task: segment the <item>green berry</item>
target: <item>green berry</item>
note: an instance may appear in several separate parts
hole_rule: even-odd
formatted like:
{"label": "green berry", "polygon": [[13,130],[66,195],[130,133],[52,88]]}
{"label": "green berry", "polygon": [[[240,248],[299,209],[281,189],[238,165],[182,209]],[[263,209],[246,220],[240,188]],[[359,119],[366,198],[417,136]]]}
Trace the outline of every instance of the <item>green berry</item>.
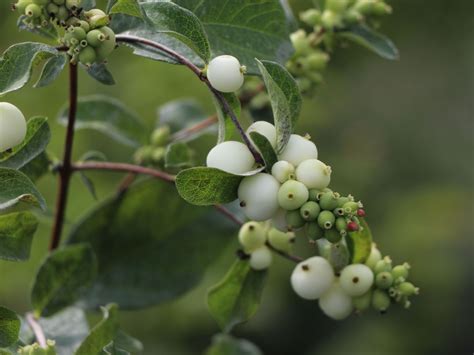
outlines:
{"label": "green berry", "polygon": [[376,275],[375,283],[378,288],[383,289],[387,289],[391,287],[393,283],[393,277],[391,273],[386,271],[385,272],[381,272]]}
{"label": "green berry", "polygon": [[91,46],[95,48],[100,47],[105,40],[106,39],[105,36],[100,30],[96,29],[94,30],[92,30],[87,33],[87,41],[89,44]]}
{"label": "green berry", "polygon": [[349,3],[349,1],[347,0],[326,0],[326,9],[330,10],[337,13],[343,12],[347,7]]}
{"label": "green berry", "polygon": [[319,71],[324,70],[329,60],[330,59],[328,54],[324,52],[320,51],[319,51],[309,54],[306,59],[308,67],[310,70],[314,70]]}
{"label": "green berry", "polygon": [[320,239],[324,237],[324,231],[319,225],[317,222],[311,222],[306,224],[306,233],[307,237],[311,240],[316,240]]}
{"label": "green berry", "polygon": [[157,164],[163,161],[164,158],[166,154],[166,149],[163,147],[159,147],[155,148],[154,146],[151,159],[153,163]]}
{"label": "green berry", "polygon": [[319,215],[317,220],[320,227],[328,230],[331,229],[334,224],[336,219],[334,215],[331,211],[322,211]]}
{"label": "green berry", "polygon": [[393,11],[392,10],[391,6],[388,5],[383,2],[380,1],[375,3],[372,10],[375,16],[376,15],[381,16],[389,14]]}
{"label": "green berry", "polygon": [[343,15],[345,21],[351,24],[357,23],[361,22],[364,18],[359,11],[358,11],[354,9],[349,9],[351,10],[346,11]]}
{"label": "green berry", "polygon": [[382,259],[375,264],[374,272],[377,274],[381,272],[391,272],[392,268],[392,262],[390,258],[390,257],[387,256]]}
{"label": "green berry", "polygon": [[81,21],[78,21],[78,25],[87,33],[90,31],[90,26],[88,22],[83,20],[79,20]]}
{"label": "green berry", "polygon": [[344,204],[351,201],[352,200],[348,197],[339,197],[337,200],[337,207],[339,208],[343,208]]}
{"label": "green berry", "polygon": [[309,192],[309,200],[311,201],[318,202],[322,193],[322,191],[317,189],[310,189]]}
{"label": "green berry", "polygon": [[333,212],[335,215],[341,217],[345,215],[345,213],[343,209],[343,208],[338,207],[334,209]]}
{"label": "green berry", "polygon": [[110,21],[110,18],[106,13],[99,9],[91,9],[91,10],[84,12],[84,14],[89,24],[92,29],[100,27],[109,25]]}
{"label": "green berry", "polygon": [[52,3],[48,4],[47,8],[47,12],[54,15],[58,13],[59,12],[59,8],[56,4]]}
{"label": "green berry", "polygon": [[363,312],[369,309],[370,306],[372,301],[372,296],[373,292],[374,291],[370,290],[364,294],[360,296],[355,297],[352,299],[354,308],[358,312]]}
{"label": "green berry", "polygon": [[33,18],[39,18],[41,15],[41,11],[42,13],[41,7],[36,4],[29,4],[25,9],[25,13],[28,17]]}
{"label": "green berry", "polygon": [[265,244],[266,239],[266,235],[264,227],[260,224],[252,221],[253,222],[248,222],[243,225],[240,229],[238,236],[239,241],[242,246],[246,252],[251,252],[261,247]]}
{"label": "green berry", "polygon": [[170,138],[170,134],[171,134],[170,128],[168,125],[164,125],[154,130],[151,137],[151,144],[157,146],[162,146],[167,144]]}
{"label": "green berry", "polygon": [[320,212],[320,207],[317,202],[311,201],[307,201],[309,202],[304,203],[300,210],[301,217],[306,221],[315,221],[317,218]]}
{"label": "green berry", "polygon": [[109,27],[105,26],[99,29],[105,35],[106,39],[97,49],[97,62],[101,62],[107,58],[115,48],[116,44],[115,33]]}
{"label": "green berry", "polygon": [[409,272],[410,266],[408,263],[403,263],[405,264],[395,266],[392,271],[392,275],[395,281],[396,280],[400,278],[403,278],[404,280],[408,279]]}
{"label": "green berry", "polygon": [[329,192],[325,192],[321,194],[319,203],[320,207],[324,210],[334,210],[337,206],[337,199],[334,194],[335,193]]}
{"label": "green berry", "polygon": [[342,207],[343,208],[345,213],[348,214],[352,214],[356,213],[359,208],[360,208],[360,204],[356,202],[352,201],[348,201],[350,202],[346,202]]}
{"label": "green berry", "polygon": [[286,215],[286,220],[288,228],[291,231],[296,230],[304,226],[306,221],[302,218],[299,210],[295,210],[293,211],[288,211]]}
{"label": "green berry", "polygon": [[[85,30],[81,27],[70,26],[68,29],[68,33],[69,31],[75,39],[76,38],[79,41],[85,40],[86,38],[86,34]],[[86,44],[87,46],[87,43]]]}
{"label": "green berry", "polygon": [[319,10],[315,9],[309,9],[299,14],[300,19],[306,24],[310,26],[314,26],[320,24],[321,18],[321,13]]}
{"label": "green berry", "polygon": [[26,12],[26,7],[31,4],[31,0],[18,0],[13,6],[15,10],[16,10],[21,14],[25,14]]}
{"label": "green berry", "polygon": [[311,52],[312,50],[310,43],[308,39],[305,31],[301,29],[295,32],[290,35],[290,39],[295,49],[295,56],[298,56],[305,55]]}
{"label": "green berry", "polygon": [[372,243],[371,251],[365,263],[368,266],[373,270],[375,269],[375,265],[378,264],[376,263],[382,259],[382,257],[381,253],[376,246],[375,243]]}
{"label": "green berry", "polygon": [[79,55],[79,61],[84,64],[86,65],[90,65],[94,63],[96,60],[96,53],[93,47],[87,46],[87,41],[86,43],[86,47],[82,49]]}
{"label": "green berry", "polygon": [[66,8],[70,10],[75,10],[79,8],[81,4],[81,0],[66,0],[65,3]]}
{"label": "green berry", "polygon": [[69,13],[65,6],[59,6],[59,8],[56,16],[57,18],[60,22],[64,22],[68,19],[69,15]]}
{"label": "green berry", "polygon": [[330,242],[333,243],[337,243],[340,241],[342,237],[341,233],[336,230],[337,229],[331,228],[333,229],[326,229],[324,232],[324,238]]}
{"label": "green berry", "polygon": [[295,234],[292,232],[282,232],[276,229],[277,228],[272,228],[268,233],[268,241],[272,247],[276,249],[287,253],[291,252],[295,239]]}
{"label": "green berry", "polygon": [[341,25],[341,18],[338,14],[333,11],[329,10],[325,10],[322,14],[321,19],[322,24],[324,28],[331,30]]}
{"label": "green berry", "polygon": [[288,210],[294,210],[300,208],[308,199],[309,194],[308,190],[304,184],[298,181],[294,180],[289,180],[282,184],[278,192],[278,201],[281,208]]}
{"label": "green berry", "polygon": [[377,289],[373,291],[372,300],[372,307],[376,310],[382,313],[385,313],[390,306],[391,302],[389,295],[385,291]]}
{"label": "green berry", "polygon": [[134,154],[134,161],[138,164],[145,164],[149,163],[152,159],[154,148],[151,146],[145,146],[138,148],[138,149]]}
{"label": "green berry", "polygon": [[402,282],[398,287],[398,291],[399,291],[401,295],[406,296],[416,295],[419,294],[419,288],[415,287],[412,283],[408,282]]}
{"label": "green berry", "polygon": [[63,5],[65,4],[65,0],[52,0],[53,3],[59,6],[59,5]]}
{"label": "green berry", "polygon": [[339,216],[336,220],[335,225],[337,231],[341,232],[346,231],[347,227],[347,223],[345,219],[346,218],[340,217]]}

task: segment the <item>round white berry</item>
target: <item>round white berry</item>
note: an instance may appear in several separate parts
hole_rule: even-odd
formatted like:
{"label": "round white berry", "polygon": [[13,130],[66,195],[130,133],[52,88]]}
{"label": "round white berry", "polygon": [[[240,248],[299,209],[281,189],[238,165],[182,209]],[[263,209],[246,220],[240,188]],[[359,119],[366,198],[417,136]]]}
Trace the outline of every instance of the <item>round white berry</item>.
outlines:
{"label": "round white berry", "polygon": [[295,178],[295,169],[293,165],[286,161],[282,160],[280,160],[273,165],[271,171],[273,176],[281,183],[283,183],[292,178]]}
{"label": "round white berry", "polygon": [[292,134],[285,148],[281,154],[278,159],[287,161],[296,167],[305,160],[310,159],[318,159],[318,152],[316,146],[313,142],[306,138],[296,134]]}
{"label": "round white berry", "polygon": [[329,185],[332,171],[331,168],[322,162],[316,159],[310,159],[302,162],[296,169],[296,179],[301,182],[309,189],[316,189],[321,190],[325,188]]}
{"label": "round white berry", "polygon": [[252,221],[244,224],[241,228],[239,232],[238,237],[240,243],[246,252],[250,252],[264,245],[266,240],[266,232],[263,226],[259,223]]}
{"label": "round white berry", "polygon": [[345,267],[342,271],[340,277],[340,286],[348,295],[353,297],[357,296],[361,296],[369,290],[373,284],[374,280],[374,275],[371,269],[367,266],[363,264],[353,264]]}
{"label": "round white berry", "polygon": [[238,189],[238,197],[244,213],[249,219],[256,221],[263,221],[271,218],[278,211],[278,192],[280,185],[276,179],[271,175],[263,173],[261,173],[244,178],[241,182]]}
{"label": "round white berry", "polygon": [[208,65],[207,72],[207,77],[213,88],[219,91],[227,93],[239,90],[244,81],[244,76],[242,71],[242,67],[238,59],[229,55],[223,55],[213,58]]}
{"label": "round white berry", "polygon": [[252,170],[255,163],[253,155],[245,144],[235,141],[227,141],[217,145],[210,150],[207,156],[207,166],[215,168],[234,174],[242,174]]}
{"label": "round white berry", "polygon": [[330,288],[334,280],[334,272],[332,267],[328,261],[322,257],[316,256],[299,263],[295,268],[291,276],[291,283],[294,290],[299,296],[305,299],[312,300],[317,299]]}
{"label": "round white berry", "polygon": [[294,210],[300,207],[308,200],[309,194],[308,190],[304,184],[295,180],[289,180],[282,184],[278,192],[278,201],[280,206],[284,209],[289,211]]}
{"label": "round white berry", "polygon": [[353,312],[353,307],[352,298],[344,292],[340,285],[340,283],[336,280],[332,285],[321,297],[319,301],[319,305],[322,311],[328,316],[336,320],[341,320],[349,316]]}
{"label": "round white berry", "polygon": [[2,152],[12,148],[22,143],[26,136],[27,126],[25,118],[21,111],[15,106],[9,103],[5,102],[0,102],[0,152]]}
{"label": "round white berry", "polygon": [[251,253],[249,262],[251,267],[255,270],[262,270],[266,269],[271,265],[272,261],[272,256],[271,252],[268,247],[264,246],[262,246]]}
{"label": "round white berry", "polygon": [[269,142],[272,146],[274,149],[276,146],[276,130],[275,126],[268,122],[264,121],[256,121],[250,126],[249,127],[246,132],[248,136],[252,132],[256,132],[264,136]]}

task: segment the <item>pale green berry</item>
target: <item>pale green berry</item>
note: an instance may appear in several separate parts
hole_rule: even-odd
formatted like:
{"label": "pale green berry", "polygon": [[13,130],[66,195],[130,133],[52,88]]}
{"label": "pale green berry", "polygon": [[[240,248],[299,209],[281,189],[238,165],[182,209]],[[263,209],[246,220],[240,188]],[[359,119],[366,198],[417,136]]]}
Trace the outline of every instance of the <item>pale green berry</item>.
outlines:
{"label": "pale green berry", "polygon": [[329,185],[332,171],[331,168],[322,162],[316,159],[309,159],[303,161],[296,169],[296,179],[304,184],[309,189],[317,189],[321,190],[325,188]]}
{"label": "pale green berry", "polygon": [[350,202],[350,198],[348,197],[339,197],[337,200],[337,207],[339,208],[343,208],[344,204],[348,202]]}
{"label": "pale green berry", "polygon": [[309,9],[299,14],[300,20],[310,26],[314,26],[320,23],[321,19],[321,13],[319,10],[315,9]]}
{"label": "pale green berry", "polygon": [[84,48],[83,48],[80,53],[79,56],[79,61],[84,64],[86,65],[90,65],[94,63],[96,59],[96,53],[93,47],[88,46]]}
{"label": "pale green berry", "polygon": [[387,289],[391,287],[393,283],[393,277],[391,273],[386,271],[385,272],[381,272],[376,275],[375,282],[376,286],[381,289]]}
{"label": "pale green berry", "polygon": [[87,41],[89,44],[91,46],[95,48],[96,48],[102,45],[102,44],[105,40],[106,39],[104,34],[100,30],[96,29],[94,30],[92,30],[87,33]]}
{"label": "pale green berry", "polygon": [[385,313],[390,306],[391,302],[389,295],[383,290],[376,289],[373,291],[372,298],[372,307],[376,310],[382,313]]}
{"label": "pale green berry", "polygon": [[313,49],[307,36],[305,31],[301,29],[297,31],[290,34],[290,39],[295,49],[295,56],[299,56],[306,55],[312,51]]}
{"label": "pale green berry", "polygon": [[345,213],[343,209],[338,207],[339,208],[336,208],[332,211],[335,216],[339,216],[340,217],[345,215]]}
{"label": "pale green berry", "polygon": [[324,237],[324,231],[319,225],[317,222],[311,222],[306,224],[306,233],[307,237],[311,240],[316,240],[320,239]]}
{"label": "pale green berry", "polygon": [[264,121],[257,121],[250,125],[246,132],[250,139],[250,133],[252,132],[256,132],[264,136],[269,142],[272,146],[274,149],[276,146],[276,129],[274,125],[268,122]]}
{"label": "pale green berry", "polygon": [[287,228],[291,231],[297,230],[305,225],[306,221],[302,218],[299,210],[296,210],[292,211],[288,211],[286,215]]}
{"label": "pale green berry", "polygon": [[25,13],[28,17],[33,18],[37,18],[41,16],[41,11],[42,13],[41,7],[36,4],[29,4],[25,9]]}
{"label": "pale green berry", "polygon": [[276,179],[271,175],[263,173],[260,173],[255,175],[244,178],[241,182],[238,189],[238,196],[243,212],[249,219],[257,221],[263,221],[271,218],[277,212],[279,207],[277,195],[280,185]]}
{"label": "pale green berry", "polygon": [[392,11],[392,7],[385,3],[381,1],[374,3],[373,12],[374,14],[380,16],[390,14]]}
{"label": "pale green berry", "polygon": [[327,10],[325,10],[322,14],[321,18],[321,22],[324,28],[329,29],[333,29],[341,25],[341,16],[333,11]]}
{"label": "pale green berry", "polygon": [[88,22],[83,20],[79,20],[78,23],[79,26],[84,29],[84,32],[85,30],[87,34],[90,30],[90,26]]}
{"label": "pale green berry", "polygon": [[155,146],[163,146],[167,144],[170,138],[171,133],[170,128],[167,124],[157,128],[152,132],[151,139],[151,144]]}
{"label": "pale green berry", "polygon": [[278,195],[278,202],[280,206],[284,209],[289,210],[294,210],[300,208],[308,199],[309,194],[308,190],[305,185],[300,182],[293,180],[288,180],[279,188]]}
{"label": "pale green berry", "polygon": [[317,159],[318,155],[318,152],[315,144],[311,141],[305,137],[298,135],[292,134],[286,146],[280,155],[278,160],[284,160],[296,167],[301,163],[306,160],[311,159]]}
{"label": "pale green berry", "polygon": [[99,29],[104,35],[106,39],[102,43],[99,47],[96,48],[97,56],[97,61],[100,62],[104,61],[112,52],[115,49],[116,45],[116,39],[115,34],[113,30],[106,26],[104,26],[99,28]]}
{"label": "pale green berry", "polygon": [[272,262],[272,256],[271,252],[268,247],[264,246],[262,246],[251,253],[249,262],[252,269],[259,271],[262,270],[269,268]]}
{"label": "pale green berry", "polygon": [[151,160],[156,164],[161,163],[165,157],[166,153],[166,149],[163,147],[152,147],[153,151],[152,153]]}
{"label": "pale green berry", "polygon": [[398,286],[398,290],[402,296],[410,296],[419,294],[419,288],[414,286],[412,283],[408,282],[403,282]]}
{"label": "pale green berry", "polygon": [[275,228],[271,228],[268,234],[268,241],[272,247],[283,252],[290,253],[292,249],[293,245],[295,241],[295,234],[292,232],[282,232]]}
{"label": "pale green berry", "polygon": [[31,0],[18,0],[14,5],[14,9],[15,9],[21,14],[25,14],[26,8],[27,6],[31,4]]}
{"label": "pale green berry", "polygon": [[312,53],[306,58],[307,62],[307,64],[310,70],[315,70],[319,71],[324,70],[330,58],[328,54],[322,51],[318,51],[313,53]]}
{"label": "pale green berry", "polygon": [[347,223],[345,218],[343,217],[339,217],[336,219],[335,226],[337,231],[342,232],[347,230]]}
{"label": "pale green berry", "polygon": [[[71,35],[79,41],[86,39],[86,35],[87,37],[85,30],[81,27],[71,26],[68,28],[68,32],[72,34]],[[87,43],[86,44],[87,46]]]}
{"label": "pale green berry", "polygon": [[400,278],[403,278],[404,280],[408,279],[410,266],[408,263],[404,263],[404,264],[393,267],[392,271],[392,275],[395,281],[396,280]]}
{"label": "pale green berry", "polygon": [[333,243],[337,243],[341,240],[342,236],[340,232],[333,228],[329,229],[325,229],[324,232],[324,238],[330,242]]}
{"label": "pale green berry", "polygon": [[20,144],[24,141],[26,134],[27,130],[27,126],[25,118],[22,112],[15,106],[9,103],[5,102],[0,102],[0,153],[12,148]]}
{"label": "pale green berry", "polygon": [[[110,18],[106,13],[99,9],[91,9],[91,10],[84,12],[84,14],[89,24],[92,29],[104,26],[107,26],[110,22]],[[70,1],[74,1],[76,0],[72,0]]]}
{"label": "pale green berry", "polygon": [[353,264],[349,265],[342,270],[340,277],[340,282],[341,286],[347,294],[353,297],[362,295],[368,291],[372,286],[374,282],[374,274],[370,268],[363,264]]}
{"label": "pale green berry", "polygon": [[323,313],[329,317],[335,320],[341,320],[346,318],[353,312],[353,307],[352,298],[344,292],[339,282],[336,280],[331,286],[321,297],[319,301],[319,306]]}
{"label": "pale green berry", "polygon": [[381,253],[375,244],[376,243],[372,243],[371,250],[371,251],[365,263],[368,266],[373,270],[375,269],[375,266],[379,260],[380,261],[382,258],[382,257]]}
{"label": "pale green berry", "polygon": [[238,236],[239,241],[242,246],[246,252],[251,252],[256,249],[262,247],[265,243],[266,239],[266,235],[264,227],[260,224],[256,222],[251,221],[244,224],[240,229]]}
{"label": "pale green berry", "polygon": [[356,311],[359,312],[363,312],[369,309],[371,305],[372,301],[372,290],[370,290],[364,294],[360,296],[355,297],[352,299],[353,305]]}
{"label": "pale green berry", "polygon": [[330,288],[334,280],[334,272],[332,267],[328,261],[322,257],[316,256],[299,263],[295,268],[291,276],[291,284],[294,291],[301,297],[305,299],[312,300],[317,299]]}
{"label": "pale green berry", "polygon": [[309,192],[309,199],[310,201],[319,202],[320,197],[322,193],[322,191],[317,189],[310,189]]}
{"label": "pale green berry", "polygon": [[344,11],[347,7],[349,3],[349,1],[347,0],[326,0],[326,8],[337,13],[340,12]]}
{"label": "pale green berry", "polygon": [[331,211],[321,211],[321,212],[318,216],[318,217],[317,221],[321,228],[326,229],[331,229],[334,224],[336,219],[334,215]]}
{"label": "pale green berry", "polygon": [[66,4],[65,3],[65,0],[52,0],[53,3],[59,6],[62,5]]}
{"label": "pale green berry", "polygon": [[389,256],[385,256],[384,258],[376,263],[374,268],[374,272],[377,274],[384,271],[389,272],[391,272],[392,268],[392,261]]}
{"label": "pale green berry", "polygon": [[48,3],[47,10],[48,14],[50,14],[54,15],[58,13],[59,12],[59,8],[56,4],[52,3],[50,3],[49,5]]}
{"label": "pale green berry", "polygon": [[286,161],[280,160],[273,165],[272,168],[271,172],[274,177],[281,183],[283,183],[290,179],[294,179],[295,177],[295,170],[294,166]]}
{"label": "pale green berry", "polygon": [[207,166],[210,167],[219,169],[232,174],[242,174],[251,171],[255,163],[253,155],[245,144],[235,141],[227,141],[217,145],[208,152],[207,159]]}
{"label": "pale green berry", "polygon": [[240,89],[244,82],[244,77],[242,67],[239,61],[236,57],[229,55],[221,55],[211,60],[207,67],[207,77],[212,87],[221,92],[227,93],[234,92]]}
{"label": "pale green berry", "polygon": [[154,148],[151,146],[143,146],[139,148],[138,148],[134,154],[134,161],[138,164],[146,164],[152,161],[153,160]]}
{"label": "pale green berry", "polygon": [[[79,8],[81,4],[82,0],[66,0],[65,3],[66,8],[70,10],[74,10]],[[93,10],[97,10],[99,9],[95,9]]]}
{"label": "pale green berry", "polygon": [[343,208],[345,213],[348,214],[354,214],[361,206],[361,204],[357,202],[351,201],[347,202],[341,207]]}
{"label": "pale green berry", "polygon": [[319,202],[321,209],[326,210],[334,210],[337,206],[337,199],[334,193],[332,192],[325,192],[321,194]]}
{"label": "pale green berry", "polygon": [[300,209],[300,213],[302,218],[306,221],[315,221],[317,218],[320,212],[320,207],[318,203],[313,201],[309,201],[305,203],[304,203]]}

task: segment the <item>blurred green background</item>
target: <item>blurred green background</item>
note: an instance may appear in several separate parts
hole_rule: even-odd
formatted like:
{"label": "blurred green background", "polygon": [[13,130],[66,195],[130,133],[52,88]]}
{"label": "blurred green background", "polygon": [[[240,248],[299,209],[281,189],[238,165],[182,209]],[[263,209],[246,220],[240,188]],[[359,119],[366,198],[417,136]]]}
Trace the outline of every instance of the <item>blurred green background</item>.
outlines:
{"label": "blurred green background", "polygon": [[[289,279],[293,264],[279,259],[272,271],[259,313],[251,322],[238,328],[236,334],[254,341],[267,355],[332,354],[472,354],[474,350],[472,338],[473,322],[473,230],[474,130],[472,116],[474,87],[473,2],[469,0],[392,0],[394,13],[383,21],[382,31],[394,40],[402,54],[399,62],[388,62],[356,46],[336,51],[325,77],[326,83],[315,98],[305,101],[303,114],[297,131],[310,133],[319,147],[321,159],[333,167],[333,187],[343,193],[352,193],[367,205],[368,219],[380,249],[398,262],[409,261],[413,268],[412,279],[422,290],[409,311],[394,308],[384,316],[373,313],[339,322],[325,318],[315,303],[301,300],[290,290]],[[199,288],[179,300],[143,311],[122,313],[121,322],[124,329],[144,342],[146,354],[201,354],[218,328],[205,309],[205,289],[220,278],[232,262],[232,250],[228,250],[214,265]],[[120,48],[110,60],[109,66],[119,84],[112,87],[102,86],[81,72],[80,91],[82,95],[100,93],[117,97],[139,113],[151,128],[156,120],[156,108],[172,99],[194,97],[212,112],[212,102],[204,86],[184,69],[132,56],[128,49]],[[30,309],[28,295],[34,272],[46,252],[51,224],[50,218],[43,218],[40,230],[36,235],[31,260],[25,263],[0,262],[0,303],[21,313]],[[49,116],[53,134],[50,150],[60,157],[65,129],[56,123],[56,114],[66,99],[67,74],[63,73],[60,79],[47,88],[34,89],[29,86],[2,99],[18,105],[27,116],[44,115]],[[110,160],[128,160],[132,152],[94,131],[80,131],[77,136],[74,154],[76,158],[91,149],[104,151]],[[9,0],[0,3],[0,51],[17,42],[41,39],[15,30],[16,15],[9,11]],[[75,176],[67,212],[68,226],[95,202]],[[100,199],[106,197],[120,179],[120,174],[89,174],[97,184]],[[51,207],[55,196],[56,179],[48,175],[38,183]],[[296,8],[304,9],[305,1],[291,1]]]}

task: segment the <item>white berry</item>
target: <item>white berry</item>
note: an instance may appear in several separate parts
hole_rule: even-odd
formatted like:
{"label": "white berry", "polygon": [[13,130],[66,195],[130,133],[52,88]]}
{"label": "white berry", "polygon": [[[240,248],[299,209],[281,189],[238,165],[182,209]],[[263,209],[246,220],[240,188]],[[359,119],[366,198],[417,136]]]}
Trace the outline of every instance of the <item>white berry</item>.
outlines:
{"label": "white berry", "polygon": [[341,320],[349,316],[353,312],[353,307],[352,298],[344,292],[340,285],[340,283],[336,280],[332,285],[321,297],[319,301],[319,305],[322,311],[328,316],[336,320]]}
{"label": "white berry", "polygon": [[363,264],[353,264],[345,267],[342,271],[340,277],[340,283],[341,287],[348,295],[353,297],[360,296],[364,294],[372,287],[374,280],[374,275],[371,269],[367,266]]}
{"label": "white berry", "polygon": [[25,118],[21,111],[15,106],[9,103],[5,102],[0,102],[0,152],[2,152],[12,148],[22,143],[26,136],[27,126]]}
{"label": "white berry", "polygon": [[299,263],[295,268],[291,276],[291,283],[294,290],[299,296],[305,299],[312,300],[318,299],[320,296],[330,288],[334,280],[334,272],[332,267],[328,261],[322,257],[316,256]]}
{"label": "white berry", "polygon": [[244,76],[242,71],[242,67],[238,59],[229,55],[222,55],[212,59],[208,65],[207,72],[207,77],[213,88],[219,91],[227,93],[234,92],[240,89],[244,81]]}
{"label": "white berry", "polygon": [[295,169],[293,165],[286,161],[282,160],[280,160],[272,166],[271,174],[281,183],[285,182],[291,178],[295,178]]}
{"label": "white berry", "polygon": [[271,218],[277,211],[279,207],[278,202],[278,192],[280,185],[276,179],[271,175],[263,173],[261,173],[244,178],[241,182],[238,189],[238,197],[244,213],[249,219],[256,221],[263,221]]}
{"label": "white berry", "polygon": [[210,150],[207,156],[207,166],[215,168],[234,174],[242,174],[252,170],[255,163],[253,155],[245,144],[235,141],[227,141],[217,145]]}
{"label": "white berry", "polygon": [[238,237],[240,243],[246,252],[250,252],[256,249],[261,247],[265,244],[266,238],[266,232],[264,227],[259,223],[252,221],[244,224],[241,228],[239,232]]}
{"label": "white berry", "polygon": [[262,246],[251,253],[249,262],[251,267],[255,270],[262,270],[266,269],[271,265],[272,261],[272,256],[271,252],[268,247],[264,246]]}
{"label": "white berry", "polygon": [[285,148],[279,157],[280,160],[284,160],[290,163],[295,167],[305,160],[310,159],[318,159],[318,153],[316,145],[308,139],[299,135],[292,134]]}
{"label": "white berry", "polygon": [[329,185],[332,171],[331,168],[322,162],[316,159],[310,159],[302,162],[296,169],[296,179],[301,182],[309,189],[316,189],[321,190],[325,188]]}
{"label": "white berry", "polygon": [[248,136],[251,132],[256,132],[264,136],[269,142],[272,146],[274,149],[276,146],[276,130],[275,126],[268,122],[264,121],[256,121],[250,126],[249,127],[246,132]]}

